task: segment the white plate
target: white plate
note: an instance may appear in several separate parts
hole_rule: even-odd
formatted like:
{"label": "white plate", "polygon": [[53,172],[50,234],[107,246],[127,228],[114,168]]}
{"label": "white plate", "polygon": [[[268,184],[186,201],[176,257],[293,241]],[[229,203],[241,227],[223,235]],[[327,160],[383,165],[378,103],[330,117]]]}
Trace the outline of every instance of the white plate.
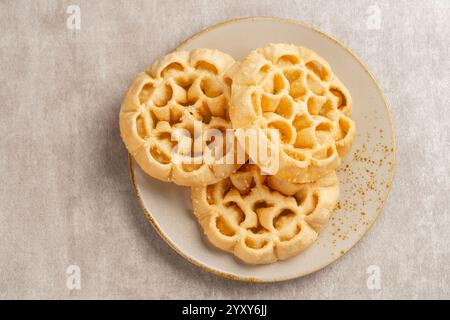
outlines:
{"label": "white plate", "polygon": [[244,18],[215,25],[193,36],[181,44],[178,48],[188,50],[199,47],[215,48],[230,54],[237,60],[244,58],[251,50],[264,46],[271,42],[291,43],[311,48],[328,61],[333,70],[348,88],[354,100],[354,106],[352,115],[357,127],[357,136],[352,150],[341,166],[338,174],[341,184],[340,203],[327,227],[323,230],[318,239],[311,247],[299,255],[290,259],[263,266],[252,266],[243,264],[229,254],[214,248],[207,241],[191,212],[190,189],[159,181],[146,175],[133,160],[130,160],[131,177],[138,199],[152,224],[164,240],[176,251],[191,262],[211,272],[230,278],[246,281],[279,281],[299,277],[321,269],[334,261],[354,246],[363,236],[378,216],[388,195],[394,174],[395,158],[395,140],[389,108],[379,87],[370,73],[360,60],[347,48],[332,38],[313,28],[291,21],[274,18]]}

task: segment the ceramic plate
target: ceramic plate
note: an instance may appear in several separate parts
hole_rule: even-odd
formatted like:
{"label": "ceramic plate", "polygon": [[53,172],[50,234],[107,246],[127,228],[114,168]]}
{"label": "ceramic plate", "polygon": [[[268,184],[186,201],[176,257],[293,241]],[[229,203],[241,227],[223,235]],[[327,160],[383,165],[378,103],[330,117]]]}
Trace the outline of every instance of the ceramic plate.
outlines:
{"label": "ceramic plate", "polygon": [[341,184],[340,201],[328,225],[321,233],[317,241],[303,253],[295,257],[268,265],[258,266],[246,265],[235,259],[232,255],[216,249],[210,245],[204,236],[192,213],[189,188],[177,186],[173,184],[161,182],[146,175],[132,159],[130,162],[131,178],[138,198],[151,223],[166,242],[183,257],[206,270],[230,278],[246,281],[280,281],[303,276],[321,269],[336,260],[355,245],[364,235],[377,218],[388,195],[393,178],[395,161],[395,140],[389,108],[377,83],[362,62],[347,48],[336,40],[317,30],[293,21],[271,18],[246,18],[226,22],[209,28],[184,41],[178,48],[188,50],[199,47],[216,48],[231,55],[237,60],[241,60],[253,49],[265,46],[269,43],[291,43],[311,48],[328,61],[334,72],[348,88],[353,98],[354,104],[352,115],[357,127],[357,135],[352,150],[345,159],[338,172]]}

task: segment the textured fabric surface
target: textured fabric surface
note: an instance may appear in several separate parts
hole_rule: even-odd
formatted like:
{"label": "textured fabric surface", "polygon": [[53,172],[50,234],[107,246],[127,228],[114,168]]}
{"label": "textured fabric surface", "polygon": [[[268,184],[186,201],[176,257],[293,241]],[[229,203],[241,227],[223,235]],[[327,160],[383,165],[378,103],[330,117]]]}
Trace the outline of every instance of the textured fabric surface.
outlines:
{"label": "textured fabric surface", "polygon": [[[228,1],[61,1],[4,1],[0,3],[0,51],[1,63],[0,111],[0,298],[284,298],[450,298],[450,214],[449,210],[450,136],[449,106],[450,52],[450,1]],[[129,179],[127,155],[119,135],[118,116],[121,101],[133,77],[159,56],[173,49],[180,41],[210,25],[233,18],[252,15],[261,15],[291,18],[314,26],[342,41],[361,57],[380,83],[392,108],[398,143],[396,176],[390,196],[380,217],[363,240],[337,262],[314,274],[297,280],[273,284],[242,283],[217,277],[192,265],[179,256],[163,242],[149,224],[133,193]],[[81,11],[81,30],[71,30],[66,26],[67,6],[77,3]],[[81,273],[81,290],[68,290],[66,269],[71,265],[79,265]],[[371,290],[370,279],[371,265],[380,271],[380,289]]]}

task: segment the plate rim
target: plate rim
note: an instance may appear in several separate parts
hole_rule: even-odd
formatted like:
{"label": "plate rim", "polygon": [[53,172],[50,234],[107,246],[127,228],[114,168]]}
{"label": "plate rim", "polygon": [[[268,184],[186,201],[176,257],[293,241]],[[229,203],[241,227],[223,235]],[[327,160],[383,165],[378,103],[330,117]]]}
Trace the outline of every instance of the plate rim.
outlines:
{"label": "plate rim", "polygon": [[184,40],[170,52],[176,51],[181,47],[205,33],[223,26],[243,21],[267,20],[292,24],[311,30],[325,37],[346,50],[362,67],[372,80],[384,103],[385,108],[388,114],[389,122],[391,128],[393,145],[393,158],[389,180],[389,187],[380,207],[377,209],[375,218],[372,222],[365,226],[365,229],[361,237],[344,253],[334,258],[325,264],[318,267],[312,270],[284,277],[263,278],[251,277],[242,277],[234,274],[221,271],[211,267],[185,253],[174,244],[164,233],[153,218],[152,214],[146,207],[143,201],[140,193],[135,181],[135,175],[133,165],[133,158],[129,152],[128,157],[130,180],[136,197],[147,218],[157,233],[167,245],[183,258],[200,268],[214,274],[228,279],[254,283],[269,283],[285,281],[300,278],[316,272],[332,264],[351,250],[364,238],[371,227],[378,219],[382,211],[391,191],[396,170],[396,161],[397,145],[395,129],[393,124],[392,111],[391,107],[379,83],[363,61],[348,47],[341,42],[330,35],[308,24],[291,19],[272,16],[245,16],[220,22],[203,29]]}

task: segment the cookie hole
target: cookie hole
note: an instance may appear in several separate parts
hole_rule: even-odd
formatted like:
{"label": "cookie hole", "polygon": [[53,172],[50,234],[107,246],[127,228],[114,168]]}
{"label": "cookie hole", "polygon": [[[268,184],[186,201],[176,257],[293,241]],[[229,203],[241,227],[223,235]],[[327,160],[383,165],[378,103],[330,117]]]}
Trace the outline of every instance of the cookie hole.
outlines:
{"label": "cookie hole", "polygon": [[293,102],[287,97],[285,96],[281,98],[277,108],[276,111],[276,113],[287,119],[289,119],[292,115],[294,112],[294,107]]}
{"label": "cookie hole", "polygon": [[265,240],[256,239],[248,237],[245,239],[245,243],[247,247],[254,249],[260,249],[264,247],[268,244],[268,241],[264,239]]}
{"label": "cookie hole", "polygon": [[208,204],[211,205],[215,204],[215,199],[214,195],[215,191],[215,185],[208,185],[206,189],[206,193],[207,199]]}
{"label": "cookie hole", "polygon": [[337,108],[340,110],[347,106],[347,100],[344,94],[337,88],[330,88],[330,92],[337,98]]}
{"label": "cookie hole", "polygon": [[234,230],[222,216],[218,216],[216,220],[216,227],[219,231],[221,233],[226,236],[230,237],[235,235],[236,234]]}
{"label": "cookie hole", "polygon": [[267,94],[263,94],[260,101],[261,103],[261,111],[264,112],[270,112],[274,111],[275,107],[275,104],[274,104],[272,99]]}
{"label": "cookie hole", "polygon": [[173,94],[173,90],[171,86],[167,84],[163,85],[165,86],[155,89],[156,91],[154,95],[154,104],[159,107],[167,105],[168,101],[172,99]]}
{"label": "cookie hole", "polygon": [[314,192],[312,195],[312,208],[311,212],[314,211],[315,208],[317,208],[319,201],[319,196],[317,192]]}
{"label": "cookie hole", "polygon": [[277,61],[277,64],[284,65],[289,65],[298,64],[300,60],[297,56],[293,55],[284,55],[280,57],[279,57]]}
{"label": "cookie hole", "polygon": [[157,139],[162,140],[171,140],[171,134],[167,132],[161,132],[156,135]]}
{"label": "cookie hole", "polygon": [[252,189],[256,187],[256,180],[253,178],[251,181],[250,185],[250,189]]}
{"label": "cookie hole", "polygon": [[278,130],[281,141],[285,143],[289,143],[291,141],[292,137],[292,133],[291,128],[289,124],[283,121],[275,121],[270,123],[268,127],[272,129]]}
{"label": "cookie hole", "polygon": [[221,86],[219,82],[210,78],[203,78],[200,83],[200,88],[205,95],[210,98],[214,98],[219,96],[222,94],[222,90]]}
{"label": "cookie hole", "polygon": [[183,76],[175,78],[175,83],[187,91],[192,85],[195,80],[195,78],[194,77]]}
{"label": "cookie hole", "polygon": [[245,196],[246,195],[256,186],[256,182],[254,178],[252,177],[251,176],[248,180],[244,180],[234,179],[233,182],[236,189],[237,190],[238,190],[241,196]]}
{"label": "cookie hole", "polygon": [[191,159],[190,163],[184,163],[184,161],[181,165],[183,171],[188,172],[193,172],[200,169],[201,168],[203,164],[199,163],[193,163],[194,161],[194,159]]}
{"label": "cookie hole", "polygon": [[166,155],[158,148],[156,146],[152,146],[151,148],[150,146],[150,153],[153,158],[160,163],[165,165],[170,163],[170,158]]}
{"label": "cookie hole", "polygon": [[318,160],[324,160],[330,158],[334,153],[334,149],[331,147],[327,147],[329,148],[323,148],[318,150],[313,153],[313,157]]}
{"label": "cookie hole", "polygon": [[267,232],[268,230],[263,227],[263,226],[259,224],[255,227],[247,229],[254,234],[262,234]]}
{"label": "cookie hole", "polygon": [[169,121],[171,125],[172,126],[178,123],[179,123],[183,113],[182,112],[181,108],[184,105],[180,104],[181,107],[174,107],[170,108],[170,121]]}
{"label": "cookie hole", "polygon": [[301,70],[297,69],[292,69],[288,70],[284,70],[283,73],[289,83],[291,83],[302,78],[303,74],[303,73]]}
{"label": "cookie hole", "polygon": [[[186,101],[177,101],[178,104],[183,107],[188,107],[193,105],[193,102],[188,100]],[[195,104],[195,101],[194,102]],[[181,117],[181,114],[180,115]]]}
{"label": "cookie hole", "polygon": [[266,76],[270,69],[270,65],[268,64],[266,64],[262,66],[258,71],[257,79],[258,77],[258,79],[262,79]]}
{"label": "cookie hole", "polygon": [[342,118],[342,116],[339,120],[339,138],[341,139],[345,138],[349,131],[351,126],[349,121],[345,118]]}
{"label": "cookie hole", "polygon": [[144,85],[139,93],[139,97],[138,97],[140,104],[144,104],[149,99],[152,92],[153,92],[154,88],[153,84],[149,83],[148,83]]}
{"label": "cookie hole", "polygon": [[152,129],[155,128],[159,121],[157,117],[154,112],[150,109],[149,108],[148,113],[150,116],[151,123],[150,124],[151,128],[148,129],[150,130]]}
{"label": "cookie hole", "polygon": [[186,93],[177,98],[177,103],[182,106],[186,107],[192,105],[198,99],[193,99],[188,96],[188,92],[195,80],[195,78],[194,77],[187,76],[183,76],[175,78],[175,82],[177,86],[181,87],[185,92]]}
{"label": "cookie hole", "polygon": [[289,157],[293,159],[301,162],[306,160],[306,156],[302,153],[298,152],[295,152],[287,150],[286,153]]}
{"label": "cookie hole", "polygon": [[199,61],[195,66],[195,67],[197,70],[201,70],[209,72],[214,74],[218,74],[218,70],[217,67],[210,63],[205,61]]}
{"label": "cookie hole", "polygon": [[202,120],[203,123],[208,124],[210,123],[212,118],[212,114],[206,101],[204,101],[199,111],[201,116]]}
{"label": "cookie hole", "polygon": [[174,148],[177,144],[177,142],[172,140],[171,133],[165,132],[161,132],[163,133],[158,133],[156,136],[157,140],[158,140],[168,148],[166,149],[173,150]]}
{"label": "cookie hole", "polygon": [[140,115],[136,118],[136,126],[137,132],[140,138],[144,140],[146,139],[148,135],[147,134],[143,117],[144,116]]}
{"label": "cookie hole", "polygon": [[311,61],[306,64],[306,66],[307,68],[314,73],[323,81],[328,81],[330,76],[330,74],[328,70],[323,65],[316,61]]}
{"label": "cookie hole", "polygon": [[334,110],[334,106],[332,101],[328,100],[327,100],[322,107],[319,112],[319,116],[320,115],[327,117],[331,111],[332,112]]}
{"label": "cookie hole", "polygon": [[292,210],[288,209],[284,209],[283,211],[274,218],[273,223],[274,228],[278,230],[282,230],[288,226],[295,220],[296,214]]}
{"label": "cookie hole", "polygon": [[300,79],[299,80],[293,81],[290,85],[290,87],[289,94],[292,98],[297,99],[304,97],[307,93],[307,90]]}
{"label": "cookie hole", "polygon": [[307,85],[310,90],[317,95],[321,95],[320,96],[324,95],[324,89],[320,82],[316,79],[310,75],[308,75],[307,78]]}
{"label": "cookie hole", "polygon": [[245,220],[245,214],[236,202],[230,202],[224,205],[226,206],[224,207],[228,208],[231,220],[232,219],[234,223],[234,224],[239,225]]}
{"label": "cookie hole", "polygon": [[266,64],[262,66],[259,70],[259,72],[263,73],[267,73],[270,69],[270,65],[268,64]]}
{"label": "cookie hole", "polygon": [[297,132],[296,140],[294,144],[294,147],[299,148],[313,148],[316,144],[316,137],[314,129],[310,128],[306,128],[301,130]]}
{"label": "cookie hole", "polygon": [[283,79],[282,75],[281,75],[277,73],[277,74],[274,75],[273,80],[273,94],[279,94],[285,87],[284,79]]}
{"label": "cookie hole", "polygon": [[278,73],[275,73],[271,78],[267,78],[263,86],[263,90],[267,93],[274,95],[279,94],[285,87],[285,85],[284,80],[282,75]]}
{"label": "cookie hole", "polygon": [[296,130],[297,131],[310,127],[313,125],[313,121],[309,118],[307,114],[304,114],[300,115],[296,115],[292,123]]}
{"label": "cookie hole", "polygon": [[328,122],[321,122],[323,123],[318,124],[315,129],[317,131],[324,131],[328,132],[332,131],[332,124]]}
{"label": "cookie hole", "polygon": [[308,196],[308,188],[303,188],[301,189],[295,193],[294,197],[295,197],[297,204],[297,206],[303,206]]}
{"label": "cookie hole", "polygon": [[164,78],[168,77],[169,76],[174,73],[178,72],[182,72],[184,71],[184,67],[179,63],[177,62],[173,62],[168,65],[161,71],[160,75]]}
{"label": "cookie hole", "polygon": [[332,157],[335,152],[335,149],[331,147],[328,147],[327,150],[326,154],[327,158],[328,158]]}
{"label": "cookie hole", "polygon": [[295,229],[293,232],[284,233],[279,236],[280,241],[284,242],[292,239],[298,234],[301,232],[301,228],[298,224],[297,226],[296,224]]}
{"label": "cookie hole", "polygon": [[268,203],[264,200],[260,200],[258,201],[253,204],[253,208],[252,208],[256,213],[256,210],[263,208],[268,208],[274,206]]}
{"label": "cookie hole", "polygon": [[232,183],[231,183],[230,179],[227,179],[223,182],[221,195],[220,195],[222,199],[224,198],[226,194],[230,191],[232,187]]}
{"label": "cookie hole", "polygon": [[233,83],[232,78],[231,78],[227,76],[228,77],[224,77],[224,81],[227,86],[231,88],[231,87]]}
{"label": "cookie hole", "polygon": [[171,107],[168,105],[164,105],[166,106],[152,106],[151,109],[155,116],[157,120],[158,121],[170,122],[170,111]]}
{"label": "cookie hole", "polygon": [[318,98],[314,96],[310,96],[308,99],[307,103],[308,113],[312,115],[317,115],[320,113],[323,103]]}

